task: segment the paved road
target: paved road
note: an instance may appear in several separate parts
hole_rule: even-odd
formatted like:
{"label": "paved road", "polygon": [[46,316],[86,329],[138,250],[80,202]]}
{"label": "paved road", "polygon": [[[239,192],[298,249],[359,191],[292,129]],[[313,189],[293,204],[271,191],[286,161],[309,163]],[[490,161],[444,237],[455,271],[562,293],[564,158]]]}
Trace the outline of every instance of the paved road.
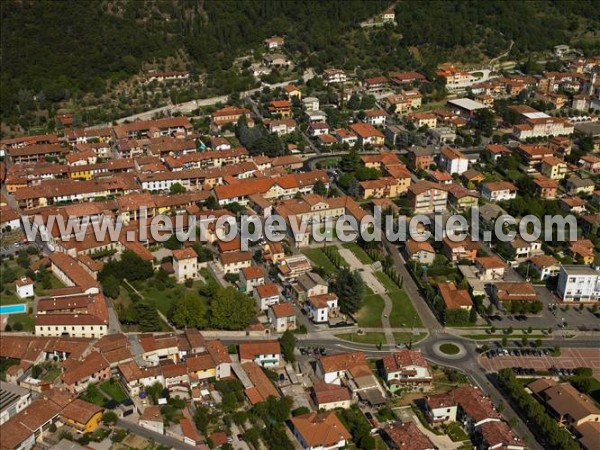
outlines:
{"label": "paved road", "polygon": [[186,444],[174,438],[161,434],[155,432],[142,427],[134,423],[124,419],[118,419],[117,426],[126,429],[135,434],[158,443],[174,449],[189,450],[197,450],[197,447]]}

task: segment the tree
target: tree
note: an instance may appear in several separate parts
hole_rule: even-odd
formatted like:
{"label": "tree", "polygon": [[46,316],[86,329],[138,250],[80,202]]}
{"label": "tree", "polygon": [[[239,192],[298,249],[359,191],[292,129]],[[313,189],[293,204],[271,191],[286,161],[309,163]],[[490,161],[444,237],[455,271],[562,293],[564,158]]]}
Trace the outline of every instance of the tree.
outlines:
{"label": "tree", "polygon": [[163,385],[159,382],[155,382],[154,384],[145,388],[146,395],[147,395],[152,403],[152,404],[156,405],[158,403],[158,399],[162,397],[164,389]]}
{"label": "tree", "polygon": [[360,275],[357,271],[352,271],[347,268],[342,268],[338,274],[337,278],[334,283],[332,289],[337,295],[339,299],[341,311],[346,314],[351,314],[357,312],[363,304],[365,290],[363,281]]}
{"label": "tree", "polygon": [[219,208],[219,205],[217,200],[214,196],[210,195],[204,202],[203,204],[204,208],[211,210],[215,210]]}
{"label": "tree", "polygon": [[102,419],[103,423],[108,426],[116,423],[118,419],[118,417],[116,413],[112,411],[108,411],[103,414]]}
{"label": "tree", "polygon": [[185,327],[203,329],[208,323],[207,315],[208,309],[206,304],[206,300],[193,293],[188,292],[184,296],[177,299],[173,304],[169,312],[169,320],[180,329]]}
{"label": "tree", "polygon": [[477,312],[475,308],[473,308],[475,307],[471,308],[469,315],[469,322],[471,323],[475,323],[477,320]]}
{"label": "tree", "polygon": [[138,301],[134,306],[134,311],[136,315],[136,319],[139,326],[140,331],[146,332],[153,331],[161,331],[161,323],[159,318],[158,313],[154,304],[143,301]]}
{"label": "tree", "polygon": [[313,188],[313,192],[318,195],[320,195],[324,197],[327,196],[327,188],[323,182],[322,180],[317,180],[314,185]]}
{"label": "tree", "polygon": [[115,276],[111,275],[102,280],[102,285],[103,293],[110,298],[115,299],[119,296],[120,292],[120,282]]}
{"label": "tree", "polygon": [[210,304],[210,322],[212,326],[219,329],[236,330],[241,330],[246,328],[254,318],[256,305],[254,300],[250,297],[238,291],[231,286],[226,288],[219,288],[215,291]]}
{"label": "tree", "polygon": [[179,183],[174,183],[169,189],[170,194],[174,195],[177,194],[182,194],[186,192],[186,190],[184,186]]}
{"label": "tree", "polygon": [[295,361],[295,357],[294,353],[296,346],[296,342],[297,340],[294,334],[291,330],[286,330],[283,334],[280,339],[280,343],[283,354],[286,360],[293,363]]}
{"label": "tree", "polygon": [[361,162],[360,157],[356,149],[352,148],[349,153],[342,155],[339,165],[340,169],[344,172],[348,173],[357,171],[361,167]]}
{"label": "tree", "polygon": [[143,260],[137,255],[131,251],[127,250],[122,253],[119,261],[111,261],[105,264],[103,268],[98,275],[99,282],[101,282],[109,276],[112,275],[119,280],[127,279],[129,281],[146,280],[152,276],[154,272],[153,271],[152,262]]}
{"label": "tree", "polygon": [[357,95],[359,94],[353,94],[349,99],[346,105],[350,110],[356,110],[360,108],[361,101],[359,96]]}

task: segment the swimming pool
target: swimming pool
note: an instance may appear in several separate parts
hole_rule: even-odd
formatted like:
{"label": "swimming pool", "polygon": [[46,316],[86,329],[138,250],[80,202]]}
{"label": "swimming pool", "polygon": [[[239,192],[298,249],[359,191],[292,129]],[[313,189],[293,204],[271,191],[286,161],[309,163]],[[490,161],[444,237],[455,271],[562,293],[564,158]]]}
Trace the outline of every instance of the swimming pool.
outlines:
{"label": "swimming pool", "polygon": [[27,310],[27,305],[25,304],[14,304],[12,305],[6,305],[0,306],[0,315],[6,314],[25,313]]}

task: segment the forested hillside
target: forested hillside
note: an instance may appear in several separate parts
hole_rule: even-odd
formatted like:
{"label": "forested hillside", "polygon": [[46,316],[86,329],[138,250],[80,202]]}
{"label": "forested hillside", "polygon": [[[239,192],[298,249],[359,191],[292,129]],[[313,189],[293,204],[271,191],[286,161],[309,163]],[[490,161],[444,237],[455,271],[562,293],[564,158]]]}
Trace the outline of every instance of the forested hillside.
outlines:
{"label": "forested hillside", "polygon": [[263,39],[274,34],[286,36],[286,49],[301,66],[320,68],[332,66],[376,72],[431,67],[444,59],[457,58],[470,62],[498,55],[507,49],[511,39],[515,41],[511,56],[521,58],[533,51],[547,50],[559,43],[576,43],[587,52],[599,52],[600,8],[595,0],[563,1],[400,1],[395,4],[398,26],[365,31],[358,26],[360,22],[383,11],[391,3],[383,0],[331,0],[309,1],[267,0],[142,1],[138,0],[60,1],[3,0],[0,4],[2,25],[1,42],[1,98],[2,118],[16,123],[20,117],[34,109],[44,109],[64,99],[90,91],[100,98],[113,83],[141,72],[144,64],[163,61],[168,57],[178,57],[194,75],[204,74],[212,92],[227,92],[248,85],[232,66],[235,58],[253,49],[259,50]]}

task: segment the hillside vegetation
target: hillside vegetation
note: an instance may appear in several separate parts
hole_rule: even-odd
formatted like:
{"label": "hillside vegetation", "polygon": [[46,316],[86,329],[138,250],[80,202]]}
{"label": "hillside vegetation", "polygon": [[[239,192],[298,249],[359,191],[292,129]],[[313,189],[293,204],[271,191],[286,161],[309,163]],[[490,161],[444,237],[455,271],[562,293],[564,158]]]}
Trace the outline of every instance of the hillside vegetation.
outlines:
{"label": "hillside vegetation", "polygon": [[395,3],[398,26],[364,30],[359,27],[360,22],[383,11],[391,3],[383,0],[364,1],[359,0],[288,1],[284,0],[216,0],[191,2],[179,0],[152,1],[122,0],[53,2],[49,1],[6,0],[0,3],[2,26],[1,41],[2,83],[1,98],[2,120],[15,124],[35,111],[50,110],[61,102],[90,92],[99,99],[119,82],[153,67],[165,69],[165,61],[178,60],[179,69],[190,70],[195,79],[200,75],[209,89],[206,94],[226,93],[246,88],[251,81],[233,64],[236,58],[251,51],[262,52],[262,40],[272,35],[286,36],[286,51],[293,56],[300,67],[309,66],[319,69],[330,66],[375,73],[421,68],[429,71],[440,61],[456,57],[466,62],[494,57],[507,49],[511,40],[515,41],[511,56],[521,58],[532,52],[549,50],[555,44],[575,43],[590,53],[599,52],[600,9],[593,0],[569,1],[402,1]]}

